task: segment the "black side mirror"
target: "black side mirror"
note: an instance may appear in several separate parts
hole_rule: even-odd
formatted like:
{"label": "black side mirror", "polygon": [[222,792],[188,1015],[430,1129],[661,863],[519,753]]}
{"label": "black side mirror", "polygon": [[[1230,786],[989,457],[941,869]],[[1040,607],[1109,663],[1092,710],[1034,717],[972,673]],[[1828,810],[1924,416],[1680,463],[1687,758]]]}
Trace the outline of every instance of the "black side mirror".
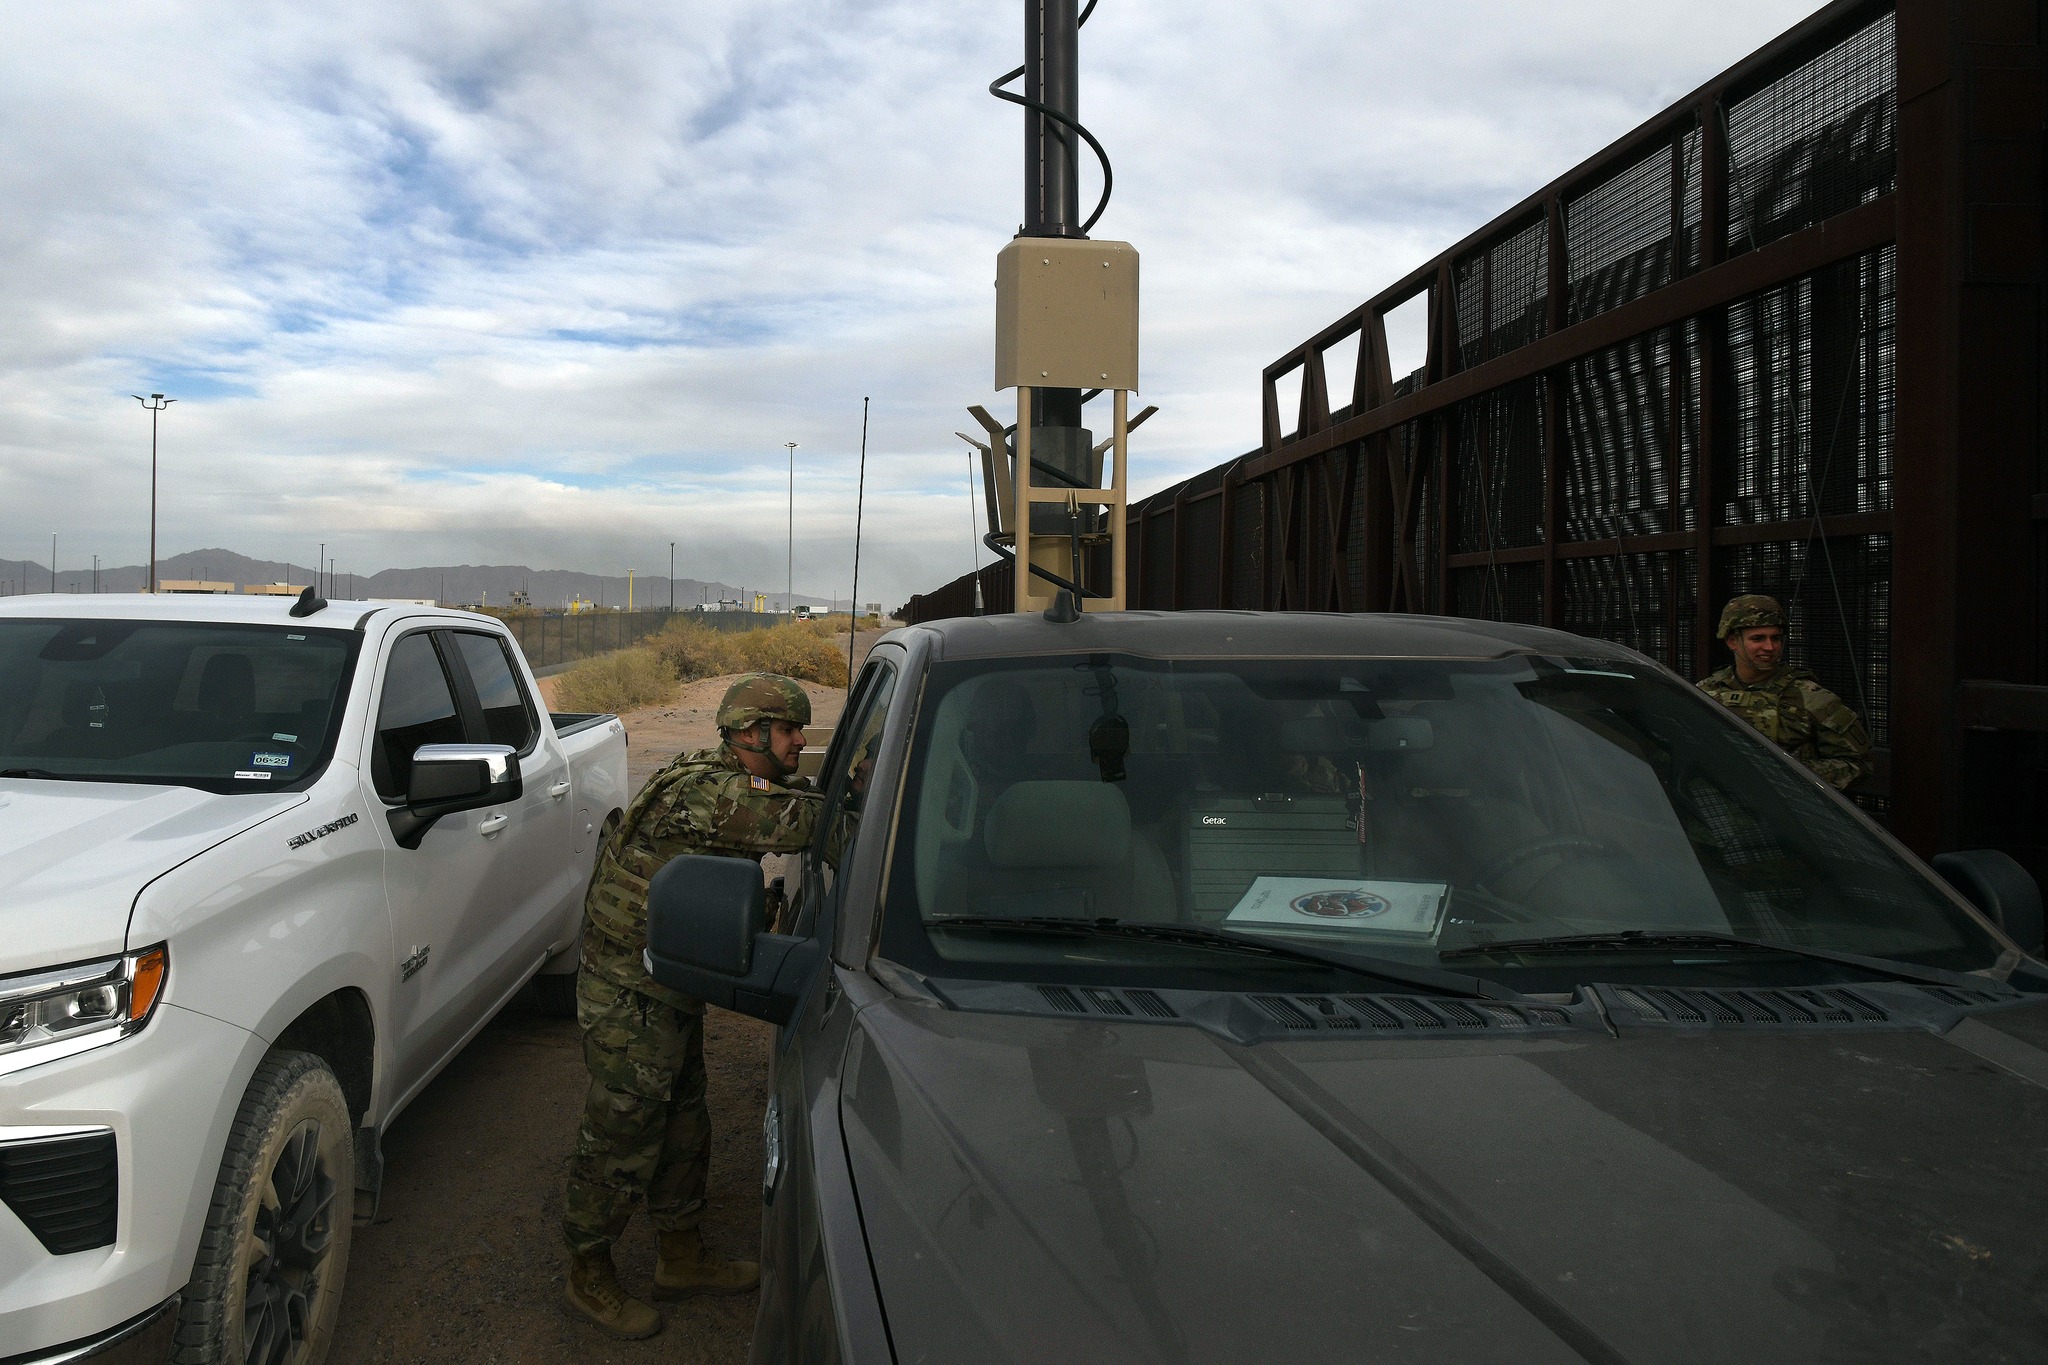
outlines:
{"label": "black side mirror", "polygon": [[389,812],[388,817],[397,842],[406,849],[417,849],[430,828],[445,815],[518,800],[524,788],[515,749],[501,744],[464,744],[425,745],[415,751],[407,785],[405,804]]}
{"label": "black side mirror", "polygon": [[1943,853],[1932,859],[1932,867],[1952,886],[1995,923],[2025,951],[2039,957],[2044,947],[2044,915],[2041,888],[2024,866],[2000,850],[1984,849]]}
{"label": "black side mirror", "polygon": [[683,854],[670,860],[650,881],[648,895],[648,942],[644,962],[651,977],[661,985],[714,1005],[779,1025],[788,1024],[824,957],[816,940],[766,932],[766,895],[760,866],[748,859]]}

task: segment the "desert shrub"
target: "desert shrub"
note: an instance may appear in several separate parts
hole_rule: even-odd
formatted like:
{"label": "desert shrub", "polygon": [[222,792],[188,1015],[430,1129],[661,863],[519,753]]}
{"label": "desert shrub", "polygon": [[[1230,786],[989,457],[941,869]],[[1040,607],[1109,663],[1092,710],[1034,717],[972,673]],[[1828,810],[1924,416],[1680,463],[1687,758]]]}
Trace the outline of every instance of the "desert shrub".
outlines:
{"label": "desert shrub", "polygon": [[827,630],[816,629],[821,622],[789,622],[770,628],[746,632],[731,637],[746,671],[765,671],[835,687],[845,687],[848,677],[844,645]]}
{"label": "desert shrub", "polygon": [[677,677],[669,665],[655,649],[643,646],[621,650],[579,661],[559,677],[555,693],[557,706],[564,711],[622,713],[671,699],[676,693]]}
{"label": "desert shrub", "polygon": [[744,672],[765,671],[832,686],[844,686],[848,678],[843,644],[825,622],[786,622],[773,627],[741,632],[720,632],[701,622],[681,621],[655,636],[647,643],[676,678],[684,681]]}
{"label": "desert shrub", "polygon": [[716,630],[700,622],[681,621],[671,625],[648,642],[675,678],[685,681],[743,671],[744,666],[733,643],[737,636]]}

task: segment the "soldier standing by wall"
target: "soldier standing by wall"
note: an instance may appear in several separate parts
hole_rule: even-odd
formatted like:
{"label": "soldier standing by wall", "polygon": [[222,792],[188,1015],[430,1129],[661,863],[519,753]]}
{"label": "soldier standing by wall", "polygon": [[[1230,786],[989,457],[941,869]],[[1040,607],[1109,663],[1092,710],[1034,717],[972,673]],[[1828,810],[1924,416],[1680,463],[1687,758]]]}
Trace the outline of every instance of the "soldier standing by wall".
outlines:
{"label": "soldier standing by wall", "polygon": [[650,779],[599,856],[587,898],[577,1002],[591,1084],[571,1163],[565,1198],[564,1230],[571,1257],[566,1303],[610,1335],[630,1339],[652,1336],[663,1326],[659,1312],[620,1288],[610,1253],[637,1203],[644,1202],[657,1230],[656,1297],[747,1292],[759,1282],[756,1262],[716,1260],[704,1245],[701,1230],[711,1140],[702,1049],[702,1003],[659,986],[644,971],[647,882],[671,859],[684,853],[750,857],[798,851],[809,844],[818,816],[820,797],[791,781],[810,718],[809,699],[797,682],[773,674],[751,674],[732,684],[718,710],[719,746],[678,756]]}
{"label": "soldier standing by wall", "polygon": [[1733,597],[1722,612],[1717,633],[1733,655],[1732,662],[1697,684],[1837,789],[1844,789],[1869,774],[1871,741],[1856,712],[1803,668],[1786,662],[1786,616],[1777,600],[1757,593]]}

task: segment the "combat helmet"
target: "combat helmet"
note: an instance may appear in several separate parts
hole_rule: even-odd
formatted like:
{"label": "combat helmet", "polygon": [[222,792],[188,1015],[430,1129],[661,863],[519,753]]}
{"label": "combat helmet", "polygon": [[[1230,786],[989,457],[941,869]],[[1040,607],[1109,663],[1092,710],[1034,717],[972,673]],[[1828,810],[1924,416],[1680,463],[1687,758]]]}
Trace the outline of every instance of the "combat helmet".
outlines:
{"label": "combat helmet", "polygon": [[783,720],[799,725],[808,725],[811,720],[811,708],[808,696],[800,685],[790,678],[770,673],[751,673],[739,677],[725,693],[716,715],[716,725],[722,731],[739,731],[751,728],[763,720]]}
{"label": "combat helmet", "polygon": [[1724,606],[1715,637],[1725,641],[1730,635],[1744,631],[1768,627],[1785,628],[1788,623],[1781,604],[1773,597],[1760,594],[1743,594],[1733,598]]}

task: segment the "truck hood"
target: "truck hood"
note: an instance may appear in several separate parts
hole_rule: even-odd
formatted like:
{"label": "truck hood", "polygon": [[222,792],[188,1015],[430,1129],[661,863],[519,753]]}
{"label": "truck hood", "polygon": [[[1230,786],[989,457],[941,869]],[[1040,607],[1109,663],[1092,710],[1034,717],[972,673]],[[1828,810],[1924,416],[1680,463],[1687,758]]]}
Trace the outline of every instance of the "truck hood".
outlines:
{"label": "truck hood", "polygon": [[10,779],[0,786],[0,950],[0,976],[122,952],[132,907],[139,891],[156,877],[227,839],[308,799],[301,793],[219,795],[187,787]]}
{"label": "truck hood", "polygon": [[1621,1038],[1368,1040],[1235,1045],[1194,1028],[973,1014],[889,1002],[862,1011],[849,1044],[841,1103],[847,1151],[892,1343],[900,1360],[1576,1362],[2040,1361],[2048,1340],[2048,1191],[2040,1163],[2048,1112],[2048,1003],[1983,1013],[1950,1032],[1625,1031]]}

